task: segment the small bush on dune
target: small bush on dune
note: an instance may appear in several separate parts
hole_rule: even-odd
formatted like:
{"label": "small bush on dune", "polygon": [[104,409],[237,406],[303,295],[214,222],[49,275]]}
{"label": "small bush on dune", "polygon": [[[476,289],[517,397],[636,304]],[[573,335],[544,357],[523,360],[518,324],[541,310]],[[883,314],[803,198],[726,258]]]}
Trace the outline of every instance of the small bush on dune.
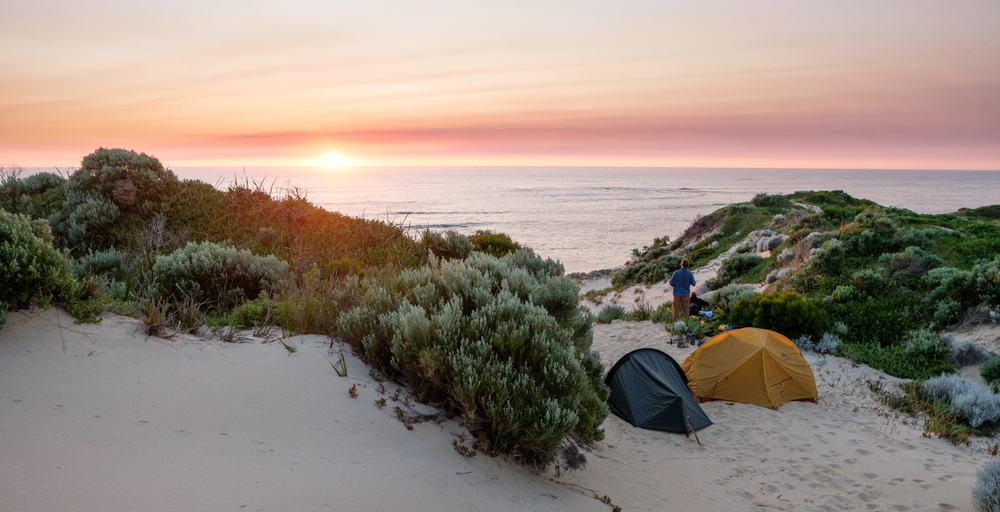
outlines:
{"label": "small bush on dune", "polygon": [[468,237],[473,246],[473,250],[485,253],[497,257],[502,257],[509,253],[515,252],[523,248],[518,243],[513,241],[509,236],[503,233],[493,233],[489,231],[477,231],[475,235]]}
{"label": "small bush on dune", "polygon": [[263,291],[269,291],[275,288],[287,273],[288,264],[272,256],[255,256],[248,250],[206,242],[192,243],[166,256],[158,256],[152,271],[161,293],[175,297],[189,297],[228,309],[245,301],[247,297],[256,297]]}
{"label": "small bush on dune", "polygon": [[728,314],[740,299],[744,299],[750,300],[757,295],[756,289],[751,285],[728,285],[717,290],[713,293],[710,299],[710,303],[711,307],[720,309]]}
{"label": "small bush on dune", "polygon": [[803,352],[812,352],[820,354],[834,354],[840,349],[841,341],[837,335],[830,333],[824,333],[819,341],[814,342],[811,336],[805,335],[793,340],[796,346]]}
{"label": "small bush on dune", "polygon": [[615,320],[624,318],[626,314],[625,310],[622,306],[614,304],[607,305],[598,313],[596,321],[602,324],[608,324]]}
{"label": "small bush on dune", "polygon": [[1000,458],[993,458],[988,461],[980,468],[976,472],[977,480],[972,489],[972,501],[976,512],[1000,512]]}
{"label": "small bush on dune", "polygon": [[714,290],[722,287],[742,277],[764,260],[755,254],[734,254],[724,261],[721,266],[716,277],[705,282],[708,288]]}
{"label": "small bush on dune", "polygon": [[564,437],[573,431],[587,441],[604,437],[599,427],[608,413],[600,358],[590,350],[592,316],[582,314],[575,308],[579,289],[566,278],[549,274],[559,266],[541,260],[526,249],[499,259],[479,252],[465,260],[433,261],[425,268],[404,271],[386,283],[361,282],[358,305],[342,314],[337,331],[383,372],[400,376],[422,399],[461,414],[467,428],[494,453],[512,454],[526,462],[545,465],[551,461]]}
{"label": "small bush on dune", "polygon": [[466,259],[473,250],[473,245],[467,237],[452,230],[448,230],[442,233],[432,231],[428,229],[423,234],[421,242],[426,249],[430,251],[438,258],[451,259]]}
{"label": "small bush on dune", "polygon": [[729,315],[734,324],[773,330],[782,334],[791,339],[807,335],[818,337],[828,329],[827,314],[815,304],[794,292],[758,294],[749,300],[742,298],[736,303]]}
{"label": "small bush on dune", "polygon": [[956,375],[941,375],[941,376],[929,379],[923,383],[924,390],[930,395],[935,398],[948,400],[965,421],[973,428],[978,428],[988,424],[997,424],[1000,420],[1000,395],[995,394],[991,388],[977,383],[970,382]]}
{"label": "small bush on dune", "polygon": [[32,218],[39,218],[46,219],[55,211],[60,208],[65,196],[65,187],[66,179],[53,173],[38,173],[23,179],[17,178],[22,169],[16,168],[12,169],[5,174],[4,168],[0,165],[0,207],[11,213],[23,214]]}
{"label": "small bush on dune", "polygon": [[953,324],[957,323],[962,320],[965,310],[961,304],[951,299],[944,299],[938,303],[933,316],[934,324],[940,328],[946,327]]}
{"label": "small bush on dune", "polygon": [[44,297],[48,296],[65,297],[71,295],[75,288],[69,261],[65,256],[53,247],[53,238],[47,222],[43,220],[32,221],[26,216],[8,213],[0,208],[0,302],[6,302],[17,306],[26,304],[33,297]]}
{"label": "small bush on dune", "polygon": [[50,221],[62,244],[74,248],[74,253],[126,246],[131,242],[129,235],[143,223],[166,210],[165,200],[173,194],[179,184],[176,176],[164,167],[156,158],[126,150],[101,148],[83,159],[81,167],[71,175],[66,185],[65,199],[59,211],[54,213]]}
{"label": "small bush on dune", "polygon": [[949,361],[957,368],[962,368],[982,363],[988,360],[989,356],[983,348],[973,343],[967,342],[957,342],[949,335],[942,335],[941,340],[950,350]]}
{"label": "small bush on dune", "polygon": [[993,260],[978,263],[973,267],[972,274],[972,278],[974,287],[979,299],[984,303],[994,306],[1000,306],[1000,255],[996,255]]}
{"label": "small bush on dune", "polygon": [[980,374],[984,381],[991,384],[1000,382],[1000,356],[994,356],[980,366]]}
{"label": "small bush on dune", "polygon": [[653,284],[666,280],[670,274],[680,268],[681,257],[670,255],[663,255],[658,258],[650,261],[641,261],[633,264],[617,272],[612,279],[613,286],[623,286],[636,283]]}

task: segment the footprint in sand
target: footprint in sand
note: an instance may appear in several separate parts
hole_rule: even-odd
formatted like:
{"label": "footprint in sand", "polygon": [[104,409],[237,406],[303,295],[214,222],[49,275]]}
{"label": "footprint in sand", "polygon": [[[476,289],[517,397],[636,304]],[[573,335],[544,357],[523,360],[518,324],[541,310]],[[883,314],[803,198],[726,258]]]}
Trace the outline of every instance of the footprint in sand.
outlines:
{"label": "footprint in sand", "polygon": [[867,456],[873,454],[870,451],[862,449],[860,449],[856,450],[857,453],[863,456]]}
{"label": "footprint in sand", "polygon": [[879,475],[877,474],[867,472],[863,474],[864,477],[870,480],[878,479]]}
{"label": "footprint in sand", "polygon": [[946,474],[938,478],[939,481],[943,482],[947,482],[953,478],[953,476],[951,475]]}
{"label": "footprint in sand", "polygon": [[141,426],[149,425],[147,424],[151,423],[147,420],[138,420],[139,421],[135,422]]}
{"label": "footprint in sand", "polygon": [[15,404],[19,403],[23,403],[23,400],[19,399],[14,399],[10,400],[11,403],[15,403]]}

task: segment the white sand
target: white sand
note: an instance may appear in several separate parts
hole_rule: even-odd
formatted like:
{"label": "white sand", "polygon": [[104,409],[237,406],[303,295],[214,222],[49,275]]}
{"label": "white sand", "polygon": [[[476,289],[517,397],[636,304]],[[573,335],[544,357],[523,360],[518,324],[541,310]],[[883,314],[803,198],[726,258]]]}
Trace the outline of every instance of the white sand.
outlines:
{"label": "white sand", "polygon": [[[820,387],[819,403],[789,403],[774,411],[750,405],[715,402],[703,406],[715,424],[698,432],[701,444],[686,436],[636,429],[612,415],[606,421],[607,439],[593,446],[586,469],[558,476],[552,471],[539,475],[497,457],[466,458],[454,452],[452,441],[465,431],[455,422],[417,424],[411,432],[392,415],[393,401],[383,410],[372,403],[379,396],[365,366],[348,354],[349,378],[339,378],[329,364],[323,337],[292,338],[299,351],[291,355],[279,344],[229,344],[186,337],[164,340],[136,335],[137,321],[108,315],[101,326],[75,326],[69,316],[54,309],[30,314],[12,313],[0,336],[0,511],[116,510],[173,511],[264,510],[611,510],[594,496],[607,495],[624,510],[972,510],[969,491],[986,456],[980,452],[922,436],[921,429],[873,402],[864,380],[889,377],[841,359],[809,357]],[[617,322],[595,326],[595,346],[608,366],[624,353],[644,345],[663,349],[680,361],[693,350],[669,346],[661,324]],[[358,383],[360,399],[348,398],[350,383]]]}

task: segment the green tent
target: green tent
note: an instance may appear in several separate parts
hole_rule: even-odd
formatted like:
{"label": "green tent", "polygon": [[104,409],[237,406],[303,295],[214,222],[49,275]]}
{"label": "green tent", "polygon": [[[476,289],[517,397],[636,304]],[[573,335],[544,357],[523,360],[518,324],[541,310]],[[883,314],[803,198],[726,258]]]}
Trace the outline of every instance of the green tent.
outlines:
{"label": "green tent", "polygon": [[611,412],[637,427],[654,430],[685,433],[697,430],[712,424],[687,386],[687,379],[679,364],[664,352],[649,348],[643,348],[628,353],[615,363],[605,379],[605,383],[611,391],[608,401]]}

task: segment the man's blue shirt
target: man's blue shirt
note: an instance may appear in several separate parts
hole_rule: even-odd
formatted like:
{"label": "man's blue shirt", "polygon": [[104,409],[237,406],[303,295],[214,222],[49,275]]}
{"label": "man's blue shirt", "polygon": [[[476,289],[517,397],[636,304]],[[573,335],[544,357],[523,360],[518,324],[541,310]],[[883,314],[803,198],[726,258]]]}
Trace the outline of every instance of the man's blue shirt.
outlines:
{"label": "man's blue shirt", "polygon": [[696,284],[693,274],[688,269],[681,268],[674,272],[668,283],[673,287],[673,295],[683,297],[690,296],[690,288]]}

